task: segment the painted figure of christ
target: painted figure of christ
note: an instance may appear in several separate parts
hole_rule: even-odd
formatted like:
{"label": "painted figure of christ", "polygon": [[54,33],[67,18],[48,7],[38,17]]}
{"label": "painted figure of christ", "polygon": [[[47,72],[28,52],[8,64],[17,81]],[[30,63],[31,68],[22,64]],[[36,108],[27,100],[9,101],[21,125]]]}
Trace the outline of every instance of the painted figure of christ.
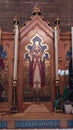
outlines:
{"label": "painted figure of christ", "polygon": [[45,85],[45,59],[49,58],[48,57],[48,53],[45,52],[45,50],[47,47],[48,46],[44,44],[43,46],[41,42],[41,41],[36,35],[34,42],[33,40],[33,44],[29,45],[31,44],[28,44],[27,49],[28,49],[28,53],[25,54],[25,58],[28,59],[29,59],[29,83],[30,87],[34,87],[34,88],[38,86],[38,88],[46,86]]}

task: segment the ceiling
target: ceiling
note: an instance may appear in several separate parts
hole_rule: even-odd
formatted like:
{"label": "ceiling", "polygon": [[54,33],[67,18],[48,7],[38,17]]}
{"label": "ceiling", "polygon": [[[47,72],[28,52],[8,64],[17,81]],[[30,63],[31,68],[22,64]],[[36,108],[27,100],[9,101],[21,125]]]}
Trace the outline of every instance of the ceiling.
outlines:
{"label": "ceiling", "polygon": [[20,27],[24,26],[24,23],[30,19],[28,18],[32,15],[32,11],[34,7],[36,4],[37,2],[39,6],[40,7],[42,16],[44,16],[44,18],[46,22],[50,22],[50,26],[54,27],[55,26],[55,22],[54,22],[57,17],[59,17],[61,21],[60,24],[60,28],[62,32],[67,32],[71,31],[71,27],[73,26],[73,0],[0,0],[0,26],[1,26],[3,31],[11,31],[9,32],[13,31],[14,26],[13,23],[13,18],[16,16],[20,17],[19,18],[19,25]]}

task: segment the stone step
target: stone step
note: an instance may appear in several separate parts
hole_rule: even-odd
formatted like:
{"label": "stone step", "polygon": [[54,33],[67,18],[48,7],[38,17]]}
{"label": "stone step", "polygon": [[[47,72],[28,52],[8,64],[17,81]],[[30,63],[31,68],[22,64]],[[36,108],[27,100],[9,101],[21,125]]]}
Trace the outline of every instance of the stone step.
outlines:
{"label": "stone step", "polygon": [[41,113],[45,112],[49,112],[48,108],[43,104],[33,104],[29,106],[24,112],[24,113],[28,112],[26,113],[31,112],[29,113],[33,112],[36,113],[42,112]]}
{"label": "stone step", "polygon": [[6,119],[10,120],[8,119],[12,120],[10,119],[14,120],[19,119],[17,120],[22,119],[32,120],[35,119],[33,120],[37,119],[37,120],[39,119],[42,120],[40,119],[45,120],[43,119],[47,120],[50,119],[50,120],[54,119],[54,120],[58,119],[59,120],[64,120],[73,119],[73,115],[72,114],[68,114],[61,112],[57,112],[59,113],[49,110],[51,108],[48,108],[45,104],[41,103],[38,104],[34,103],[32,104],[22,113],[18,113],[9,115],[5,115],[1,116],[1,119]]}

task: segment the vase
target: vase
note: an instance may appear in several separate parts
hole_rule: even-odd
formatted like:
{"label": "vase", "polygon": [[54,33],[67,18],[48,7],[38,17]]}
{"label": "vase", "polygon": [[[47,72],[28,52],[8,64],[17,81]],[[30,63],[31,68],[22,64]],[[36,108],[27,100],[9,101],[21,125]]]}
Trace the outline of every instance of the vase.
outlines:
{"label": "vase", "polygon": [[65,113],[72,113],[72,104],[64,104]]}

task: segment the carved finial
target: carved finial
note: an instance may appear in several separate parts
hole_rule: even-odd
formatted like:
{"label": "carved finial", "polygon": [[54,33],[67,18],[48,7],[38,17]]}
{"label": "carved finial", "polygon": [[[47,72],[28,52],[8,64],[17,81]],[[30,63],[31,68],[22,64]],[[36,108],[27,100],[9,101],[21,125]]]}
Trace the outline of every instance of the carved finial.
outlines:
{"label": "carved finial", "polygon": [[50,26],[50,22],[48,20],[47,24],[48,22],[48,26]]}
{"label": "carved finial", "polygon": [[41,15],[40,6],[39,8],[38,3],[36,3],[36,5],[34,7],[33,11],[33,15],[37,15],[35,14]]}
{"label": "carved finial", "polygon": [[31,21],[32,20],[32,16],[28,18],[30,19],[29,20]]}
{"label": "carved finial", "polygon": [[44,20],[44,17],[42,15],[42,20]]}
{"label": "carved finial", "polygon": [[16,15],[13,20],[14,24],[18,25],[19,23],[19,19]]}
{"label": "carved finial", "polygon": [[56,20],[55,19],[55,24],[58,25],[60,24],[60,18],[58,16]]}
{"label": "carved finial", "polygon": [[28,22],[27,20],[24,24],[24,27]]}

